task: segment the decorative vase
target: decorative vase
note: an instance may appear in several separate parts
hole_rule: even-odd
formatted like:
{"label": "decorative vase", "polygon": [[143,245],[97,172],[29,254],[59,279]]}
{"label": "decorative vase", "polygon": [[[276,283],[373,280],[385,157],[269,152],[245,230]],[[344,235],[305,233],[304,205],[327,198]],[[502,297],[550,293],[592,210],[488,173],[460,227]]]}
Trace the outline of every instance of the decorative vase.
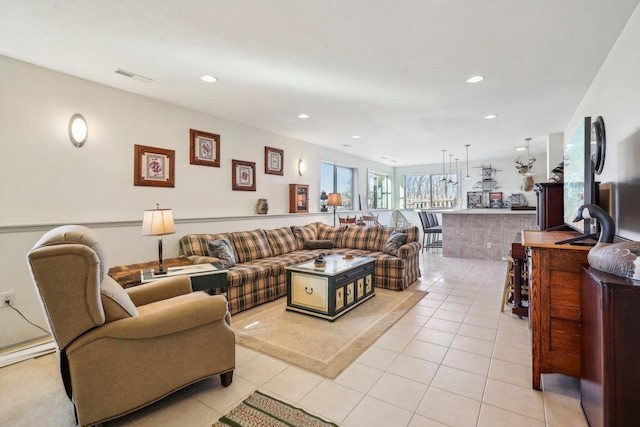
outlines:
{"label": "decorative vase", "polygon": [[326,265],[326,261],[324,257],[324,253],[320,253],[318,256],[318,257],[315,258],[314,263],[315,268],[324,268]]}
{"label": "decorative vase", "polygon": [[269,208],[268,204],[267,199],[263,198],[259,198],[256,207],[258,215],[259,214],[267,214]]}

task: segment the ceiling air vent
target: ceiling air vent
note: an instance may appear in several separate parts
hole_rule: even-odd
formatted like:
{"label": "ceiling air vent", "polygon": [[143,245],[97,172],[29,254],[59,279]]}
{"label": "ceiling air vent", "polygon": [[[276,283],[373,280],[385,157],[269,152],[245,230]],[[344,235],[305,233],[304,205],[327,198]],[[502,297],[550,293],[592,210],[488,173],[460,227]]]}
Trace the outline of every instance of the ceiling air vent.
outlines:
{"label": "ceiling air vent", "polygon": [[115,73],[134,79],[145,83],[149,83],[153,81],[153,79],[139,75],[129,71],[122,69],[118,68],[115,72]]}

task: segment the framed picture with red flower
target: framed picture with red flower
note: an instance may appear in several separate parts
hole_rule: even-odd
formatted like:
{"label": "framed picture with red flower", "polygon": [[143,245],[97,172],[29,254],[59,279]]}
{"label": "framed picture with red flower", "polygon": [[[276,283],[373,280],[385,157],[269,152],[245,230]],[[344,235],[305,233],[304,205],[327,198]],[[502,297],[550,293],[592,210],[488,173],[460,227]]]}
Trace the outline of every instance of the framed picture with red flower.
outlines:
{"label": "framed picture with red flower", "polygon": [[232,190],[247,191],[256,191],[256,175],[255,162],[242,161],[233,159],[232,162]]}
{"label": "framed picture with red flower", "polygon": [[220,136],[216,134],[208,133],[192,129],[190,129],[190,164],[216,167],[220,167]]}
{"label": "framed picture with red flower", "polygon": [[140,145],[134,145],[134,186],[175,187],[175,151],[159,148]]}

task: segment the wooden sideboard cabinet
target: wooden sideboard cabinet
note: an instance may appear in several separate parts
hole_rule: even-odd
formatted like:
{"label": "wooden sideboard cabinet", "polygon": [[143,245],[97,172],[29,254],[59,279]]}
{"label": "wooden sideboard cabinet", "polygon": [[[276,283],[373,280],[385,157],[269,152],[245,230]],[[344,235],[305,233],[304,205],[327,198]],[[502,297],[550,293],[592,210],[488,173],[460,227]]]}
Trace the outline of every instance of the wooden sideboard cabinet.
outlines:
{"label": "wooden sideboard cabinet", "polygon": [[530,285],[530,304],[529,315],[532,339],[532,387],[541,391],[541,373],[559,373],[578,378],[580,377],[581,361],[580,302],[581,264],[586,264],[589,246],[556,245],[555,242],[578,236],[577,232],[555,231],[551,232],[539,231],[523,231],[523,246],[528,247],[530,251],[529,269]]}
{"label": "wooden sideboard cabinet", "polygon": [[564,209],[563,190],[564,186],[563,183],[536,183],[534,189],[536,196],[537,208],[536,215],[537,229],[543,231],[549,228],[559,226],[564,224]]}
{"label": "wooden sideboard cabinet", "polygon": [[581,315],[582,335],[581,402],[584,412],[591,427],[619,427],[640,425],[640,329],[640,282],[608,274],[586,266],[582,266],[582,282]]}

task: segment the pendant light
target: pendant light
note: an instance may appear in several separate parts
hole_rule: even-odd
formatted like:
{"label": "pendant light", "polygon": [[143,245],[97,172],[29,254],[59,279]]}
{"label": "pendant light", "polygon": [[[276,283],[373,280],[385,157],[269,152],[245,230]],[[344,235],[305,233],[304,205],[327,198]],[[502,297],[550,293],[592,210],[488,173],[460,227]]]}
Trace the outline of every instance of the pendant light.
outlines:
{"label": "pendant light", "polygon": [[453,155],[451,154],[449,154],[450,159],[449,176],[447,182],[449,183],[453,183],[452,176],[452,159]]}
{"label": "pendant light", "polygon": [[[527,163],[530,164],[531,157],[530,154],[530,144],[531,138],[526,138],[525,141],[526,141],[527,155]],[[531,166],[528,166],[527,171],[524,175],[529,176],[531,176],[532,175],[530,171],[531,170]]]}
{"label": "pendant light", "polygon": [[445,167],[445,152],[448,150],[444,149],[440,151],[442,151],[443,159],[443,164],[442,162],[443,168],[443,177],[441,180],[442,182],[446,182],[447,181]]}
{"label": "pendant light", "polygon": [[465,179],[469,179],[470,178],[469,173],[469,161],[468,156],[470,144],[465,144],[466,150],[466,175]]}
{"label": "pendant light", "polygon": [[459,184],[458,173],[458,162],[459,158],[456,158],[455,161],[456,180],[454,183],[454,185],[458,185]]}

